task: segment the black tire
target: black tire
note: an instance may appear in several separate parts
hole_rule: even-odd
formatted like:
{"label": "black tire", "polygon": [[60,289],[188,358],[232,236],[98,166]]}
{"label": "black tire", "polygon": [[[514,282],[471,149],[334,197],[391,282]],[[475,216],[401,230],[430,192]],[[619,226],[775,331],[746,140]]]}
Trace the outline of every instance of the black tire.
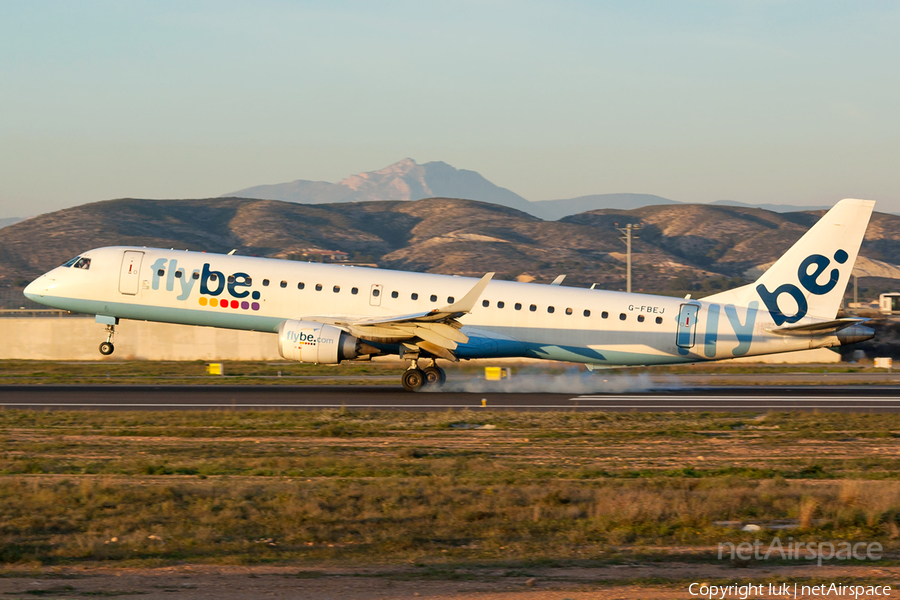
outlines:
{"label": "black tire", "polygon": [[446,375],[444,370],[436,366],[426,367],[423,371],[425,378],[425,384],[432,387],[440,387],[446,382]]}
{"label": "black tire", "polygon": [[114,351],[114,345],[110,342],[104,342],[99,345],[99,350],[102,355],[107,356],[111,355]]}
{"label": "black tire", "polygon": [[402,377],[402,385],[406,391],[414,392],[420,390],[425,383],[425,373],[420,369],[416,368],[405,371]]}

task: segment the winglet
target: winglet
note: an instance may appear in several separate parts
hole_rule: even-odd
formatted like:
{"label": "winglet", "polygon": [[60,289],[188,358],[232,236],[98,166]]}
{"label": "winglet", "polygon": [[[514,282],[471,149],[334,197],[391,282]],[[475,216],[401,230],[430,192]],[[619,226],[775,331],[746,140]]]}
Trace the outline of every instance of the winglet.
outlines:
{"label": "winglet", "polygon": [[550,283],[550,285],[557,286],[561,285],[566,276],[566,274],[562,274],[558,276]]}
{"label": "winglet", "polygon": [[464,297],[450,305],[431,312],[448,313],[467,313],[471,311],[482,294],[495,273],[491,272],[484,275],[481,279]]}

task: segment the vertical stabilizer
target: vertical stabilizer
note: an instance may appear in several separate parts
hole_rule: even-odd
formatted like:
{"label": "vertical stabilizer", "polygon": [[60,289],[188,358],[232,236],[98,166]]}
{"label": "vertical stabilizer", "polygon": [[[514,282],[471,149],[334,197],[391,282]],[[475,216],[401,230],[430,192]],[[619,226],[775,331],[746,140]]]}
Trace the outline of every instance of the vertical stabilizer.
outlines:
{"label": "vertical stabilizer", "polygon": [[837,314],[875,203],[867,200],[843,199],[830,210],[754,283],[705,298],[706,301],[749,306],[751,302],[757,301],[761,309],[767,309],[776,326],[796,323],[806,316],[832,320]]}

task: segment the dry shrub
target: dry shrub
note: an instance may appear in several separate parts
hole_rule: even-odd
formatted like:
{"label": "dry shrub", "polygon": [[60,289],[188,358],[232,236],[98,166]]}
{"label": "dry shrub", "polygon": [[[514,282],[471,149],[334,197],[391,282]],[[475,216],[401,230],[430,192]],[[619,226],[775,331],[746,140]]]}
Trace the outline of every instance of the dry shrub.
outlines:
{"label": "dry shrub", "polygon": [[849,507],[855,506],[858,502],[862,494],[863,484],[865,482],[857,481],[843,481],[840,486],[838,497],[839,502],[844,506]]}
{"label": "dry shrub", "polygon": [[799,516],[800,525],[801,529],[810,529],[814,524],[814,518],[819,507],[818,501],[805,495],[800,501]]}
{"label": "dry shrub", "polygon": [[900,482],[888,481],[863,481],[856,480],[842,482],[838,492],[838,499],[839,505],[849,512],[849,521],[860,521],[870,528],[878,527],[882,523],[886,523],[888,532],[892,535],[897,526],[894,522],[894,516],[900,512]]}

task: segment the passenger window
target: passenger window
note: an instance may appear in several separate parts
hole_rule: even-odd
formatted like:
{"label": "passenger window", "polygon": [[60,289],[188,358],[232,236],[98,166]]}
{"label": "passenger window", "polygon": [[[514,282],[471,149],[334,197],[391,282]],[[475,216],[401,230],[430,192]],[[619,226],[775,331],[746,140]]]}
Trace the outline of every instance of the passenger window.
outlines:
{"label": "passenger window", "polygon": [[322,291],[323,287],[322,284],[318,283],[315,286],[315,290],[318,291]]}
{"label": "passenger window", "polygon": [[[200,274],[198,271],[194,271],[192,274],[192,278],[196,280],[200,278]],[[248,282],[249,284],[249,280],[248,278]]]}
{"label": "passenger window", "polygon": [[591,313],[591,311],[587,309],[586,308],[583,312],[583,315],[586,317],[590,317]]}
{"label": "passenger window", "polygon": [[[267,279],[263,279],[262,284],[264,286],[268,286],[269,284],[269,280]],[[214,275],[213,276],[214,278]]]}
{"label": "passenger window", "polygon": [[183,276],[183,272],[179,270],[178,269],[175,273],[175,277],[177,278],[181,278]]}
{"label": "passenger window", "polygon": [[637,320],[639,322],[644,322],[645,318],[644,315],[638,315]]}
{"label": "passenger window", "polygon": [[516,303],[514,306],[515,310],[521,310],[522,306],[521,303]]}
{"label": "passenger window", "polygon": [[353,295],[357,295],[358,293],[358,289],[357,287],[353,287],[351,290],[351,294]]}
{"label": "passenger window", "polygon": [[573,309],[571,308],[566,308],[566,312],[565,310],[566,315],[572,315],[573,313]]}
{"label": "passenger window", "polygon": [[297,289],[299,290],[303,290],[305,287],[305,283],[303,282],[298,282]]}
{"label": "passenger window", "polygon": [[287,285],[287,281],[284,281],[284,280],[280,282],[280,287],[282,288],[286,288],[288,284]]}
{"label": "passenger window", "polygon": [[619,319],[623,321],[625,321],[627,317],[625,313],[620,313]]}
{"label": "passenger window", "polygon": [[333,288],[333,292],[335,293],[339,293],[340,291],[340,287],[339,285],[335,285]]}
{"label": "passenger window", "polygon": [[604,319],[608,318],[609,315],[607,311],[603,311],[601,314],[601,317]]}
{"label": "passenger window", "polygon": [[529,307],[530,312],[531,311],[534,312],[537,310],[537,306],[533,304]]}
{"label": "passenger window", "polygon": [[380,294],[380,290],[377,288],[376,288],[371,291],[373,297],[378,297]]}
{"label": "passenger window", "polygon": [[501,309],[504,308],[505,304],[503,301],[498,301],[497,303],[497,307]]}
{"label": "passenger window", "polygon": [[661,324],[663,321],[662,317],[656,317],[655,321],[656,321],[657,324]]}
{"label": "passenger window", "polygon": [[455,302],[455,298],[451,296],[450,295],[447,299],[447,303],[450,304],[454,303]]}
{"label": "passenger window", "polygon": [[437,296],[435,295],[431,295],[430,297],[430,301],[433,302],[437,302]]}
{"label": "passenger window", "polygon": [[394,291],[391,293],[391,297],[396,299],[397,298],[399,297],[399,293],[398,291]]}
{"label": "passenger window", "polygon": [[411,299],[414,300],[418,300],[418,294],[416,293],[412,293],[411,295]]}
{"label": "passenger window", "polygon": [[490,305],[490,304],[489,300],[483,300],[482,304],[484,308],[485,307],[489,307]]}
{"label": "passenger window", "polygon": [[90,270],[91,258],[80,258],[72,267],[86,270]]}
{"label": "passenger window", "polygon": [[[160,269],[156,272],[159,277],[163,277],[165,275],[165,271],[164,269]],[[210,280],[215,281],[216,280],[216,276],[214,274],[210,276]]]}
{"label": "passenger window", "polygon": [[552,314],[553,313],[555,312],[555,308],[552,306],[548,306],[547,311],[547,312]]}
{"label": "passenger window", "polygon": [[[235,276],[233,275],[229,275],[227,278],[228,283],[234,283],[235,281]],[[176,276],[178,276],[177,273]]]}

